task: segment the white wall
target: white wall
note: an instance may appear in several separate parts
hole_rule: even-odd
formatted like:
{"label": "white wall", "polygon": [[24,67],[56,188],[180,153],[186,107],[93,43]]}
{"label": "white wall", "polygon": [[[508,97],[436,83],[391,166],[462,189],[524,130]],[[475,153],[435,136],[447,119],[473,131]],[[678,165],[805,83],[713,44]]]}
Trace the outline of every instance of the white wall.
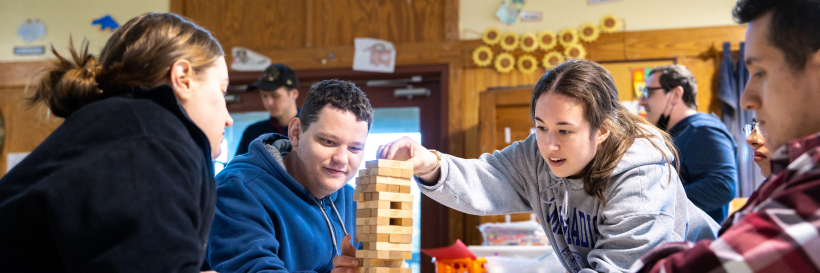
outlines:
{"label": "white wall", "polygon": [[494,14],[501,4],[503,0],[460,0],[459,26],[461,39],[480,39],[483,31],[489,27],[495,27],[503,32],[512,31],[520,34],[529,31],[536,33],[547,29],[556,32],[569,27],[577,27],[584,23],[593,23],[597,25],[600,18],[607,14],[611,14],[626,21],[626,30],[630,31],[718,26],[735,24],[732,18],[731,12],[737,0],[622,0],[618,2],[592,5],[588,5],[586,0],[526,0],[522,11],[541,11],[543,15],[543,22],[517,22],[511,25],[504,24]]}
{"label": "white wall", "polygon": [[[98,25],[92,25],[92,21],[109,14],[121,25],[136,16],[145,12],[168,12],[170,5],[169,0],[0,0],[0,62],[39,60],[52,57],[50,53],[40,56],[14,56],[13,51],[14,46],[39,45],[45,45],[48,53],[52,42],[56,49],[62,53],[66,52],[70,34],[77,45],[85,38],[90,41],[90,53],[98,54],[110,36],[111,31],[100,31]],[[45,23],[47,32],[43,39],[30,43],[25,43],[23,39],[17,35],[18,27],[28,18],[38,18]]]}

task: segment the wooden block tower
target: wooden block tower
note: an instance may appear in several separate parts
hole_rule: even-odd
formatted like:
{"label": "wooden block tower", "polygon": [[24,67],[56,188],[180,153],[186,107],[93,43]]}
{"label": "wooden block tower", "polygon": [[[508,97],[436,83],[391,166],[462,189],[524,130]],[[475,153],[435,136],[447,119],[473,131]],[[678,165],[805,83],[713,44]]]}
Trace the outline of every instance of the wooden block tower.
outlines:
{"label": "wooden block tower", "polygon": [[413,197],[410,193],[413,173],[413,166],[411,162],[387,160],[366,161],[366,169],[359,171],[354,199],[358,201],[356,228],[357,241],[363,242],[363,250],[356,250],[356,258],[360,259],[356,273],[411,273],[411,268],[403,268],[404,259],[412,259],[411,249],[413,226]]}

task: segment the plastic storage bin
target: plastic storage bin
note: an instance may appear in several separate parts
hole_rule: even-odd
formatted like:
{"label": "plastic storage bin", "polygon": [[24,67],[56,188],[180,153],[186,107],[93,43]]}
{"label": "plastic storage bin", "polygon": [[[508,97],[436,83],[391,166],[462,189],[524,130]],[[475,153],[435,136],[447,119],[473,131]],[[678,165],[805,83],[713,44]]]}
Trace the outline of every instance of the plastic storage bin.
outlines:
{"label": "plastic storage bin", "polygon": [[508,223],[487,223],[483,224],[478,227],[482,233],[484,241],[483,245],[488,246],[509,246],[514,245],[529,246],[548,245],[548,239],[539,223],[531,220],[531,221]]}

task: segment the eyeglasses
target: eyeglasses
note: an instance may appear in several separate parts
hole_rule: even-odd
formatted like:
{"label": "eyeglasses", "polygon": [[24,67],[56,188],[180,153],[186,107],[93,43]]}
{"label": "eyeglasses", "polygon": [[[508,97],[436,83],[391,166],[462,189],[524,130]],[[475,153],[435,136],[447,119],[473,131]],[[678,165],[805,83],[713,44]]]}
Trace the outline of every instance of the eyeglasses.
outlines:
{"label": "eyeglasses", "polygon": [[746,138],[749,138],[752,134],[753,132],[756,136],[760,137],[760,132],[759,123],[755,120],[753,120],[753,123],[744,125],[743,130]]}
{"label": "eyeglasses", "polygon": [[648,99],[651,93],[651,91],[662,89],[665,89],[662,87],[644,87],[641,91],[640,99]]}

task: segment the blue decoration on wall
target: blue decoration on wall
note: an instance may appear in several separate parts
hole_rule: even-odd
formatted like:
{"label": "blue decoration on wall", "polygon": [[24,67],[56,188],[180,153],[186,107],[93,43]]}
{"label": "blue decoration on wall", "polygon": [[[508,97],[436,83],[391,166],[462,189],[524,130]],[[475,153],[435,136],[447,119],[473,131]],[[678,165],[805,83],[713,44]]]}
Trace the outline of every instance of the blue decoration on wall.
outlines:
{"label": "blue decoration on wall", "polygon": [[103,31],[107,28],[110,30],[113,30],[119,27],[119,24],[109,15],[104,16],[104,17],[97,19],[92,22],[92,25],[98,25],[100,26],[100,30]]}

